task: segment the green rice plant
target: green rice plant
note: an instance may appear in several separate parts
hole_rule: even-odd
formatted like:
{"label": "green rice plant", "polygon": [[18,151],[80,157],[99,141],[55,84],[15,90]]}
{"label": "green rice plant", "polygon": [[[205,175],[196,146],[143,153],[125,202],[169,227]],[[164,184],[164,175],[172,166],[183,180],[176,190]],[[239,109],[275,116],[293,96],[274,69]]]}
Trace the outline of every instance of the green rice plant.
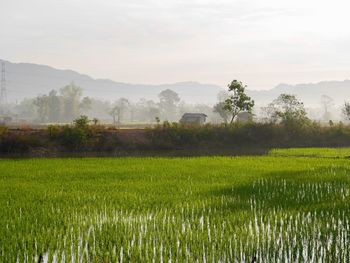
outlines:
{"label": "green rice plant", "polygon": [[350,156],[350,148],[288,148],[286,149],[274,149],[269,151],[269,155],[272,156],[298,157],[321,157],[326,158],[324,157],[331,158],[349,158]]}
{"label": "green rice plant", "polygon": [[262,156],[258,157],[145,158],[99,158],[0,160],[0,210],[0,262],[47,262],[251,262],[254,257],[260,262],[350,262],[350,209],[349,164],[346,159]]}

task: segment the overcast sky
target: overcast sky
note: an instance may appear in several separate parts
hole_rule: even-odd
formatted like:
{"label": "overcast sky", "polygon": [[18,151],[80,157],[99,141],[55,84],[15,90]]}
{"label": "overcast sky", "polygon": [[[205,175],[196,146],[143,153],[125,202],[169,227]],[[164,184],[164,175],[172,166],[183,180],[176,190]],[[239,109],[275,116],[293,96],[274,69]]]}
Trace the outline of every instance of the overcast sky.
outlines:
{"label": "overcast sky", "polygon": [[109,78],[117,81],[136,83],[167,83],[190,80],[221,85],[225,85],[233,79],[240,79],[252,89],[269,89],[282,82],[287,83],[317,82],[323,80],[342,80],[350,77],[350,2],[345,0],[219,0],[50,0],[0,0],[0,58],[16,62],[30,62],[49,65],[63,69],[72,69],[96,78]]}

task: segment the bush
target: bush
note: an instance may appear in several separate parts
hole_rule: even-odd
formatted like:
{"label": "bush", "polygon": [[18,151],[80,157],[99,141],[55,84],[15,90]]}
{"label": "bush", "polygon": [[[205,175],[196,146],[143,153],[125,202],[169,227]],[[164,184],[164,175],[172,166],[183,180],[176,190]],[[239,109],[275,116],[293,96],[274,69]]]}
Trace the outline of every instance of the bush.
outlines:
{"label": "bush", "polygon": [[150,148],[157,149],[181,149],[216,148],[224,149],[238,147],[297,147],[305,147],[312,146],[316,147],[327,146],[350,146],[350,127],[340,124],[329,127],[325,127],[316,122],[310,122],[301,126],[270,123],[251,123],[236,123],[225,125],[184,126],[179,124],[165,123],[147,131],[150,142]]}
{"label": "bush", "polygon": [[73,121],[75,127],[78,128],[86,130],[88,129],[88,126],[91,121],[89,120],[87,116],[83,115],[81,115],[81,116]]}
{"label": "bush", "polygon": [[40,142],[39,141],[36,137],[29,135],[31,134],[22,133],[16,134],[7,132],[1,135],[0,144],[0,152],[5,153],[23,153],[28,152],[33,148],[41,146]]}
{"label": "bush", "polygon": [[88,139],[86,130],[82,129],[83,128],[74,127],[64,126],[61,131],[61,133],[59,137],[60,142],[61,140],[62,145],[68,148],[73,149],[71,148],[78,150],[78,149],[82,149],[87,146]]}
{"label": "bush", "polygon": [[58,151],[62,150],[75,151],[94,151],[98,152],[120,150],[189,150],[202,151],[234,150],[238,153],[246,148],[250,149],[265,150],[271,148],[298,147],[343,147],[350,146],[350,127],[341,123],[330,126],[323,126],[317,122],[312,122],[300,127],[295,126],[292,130],[284,124],[264,123],[239,123],[215,125],[208,124],[201,126],[186,126],[176,123],[170,123],[166,122],[161,125],[141,131],[121,134],[115,130],[109,130],[100,125],[86,125],[87,122],[75,122],[74,126],[49,126],[46,131],[38,130],[23,130],[9,131],[5,128],[0,128],[0,151],[5,153],[18,152],[27,152],[36,147],[43,147],[39,150]]}
{"label": "bush", "polygon": [[106,131],[105,127],[100,125],[95,121],[93,125],[89,125],[90,121],[86,116],[82,116],[75,120],[73,126],[65,125],[67,126],[60,126],[54,125],[48,126],[47,131],[50,140],[58,146],[63,146],[66,150],[83,151],[110,151],[114,149],[118,143],[117,137],[110,134]]}

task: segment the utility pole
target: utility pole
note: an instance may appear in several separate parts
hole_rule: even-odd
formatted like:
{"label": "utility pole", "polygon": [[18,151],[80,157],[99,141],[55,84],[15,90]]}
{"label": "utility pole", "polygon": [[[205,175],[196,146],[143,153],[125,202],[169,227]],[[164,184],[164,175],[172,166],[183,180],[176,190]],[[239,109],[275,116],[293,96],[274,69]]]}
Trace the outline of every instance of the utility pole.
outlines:
{"label": "utility pole", "polygon": [[6,82],[6,74],[5,63],[6,62],[2,61],[1,66],[1,74],[0,91],[0,106],[1,114],[4,114],[5,108],[7,104],[7,99]]}

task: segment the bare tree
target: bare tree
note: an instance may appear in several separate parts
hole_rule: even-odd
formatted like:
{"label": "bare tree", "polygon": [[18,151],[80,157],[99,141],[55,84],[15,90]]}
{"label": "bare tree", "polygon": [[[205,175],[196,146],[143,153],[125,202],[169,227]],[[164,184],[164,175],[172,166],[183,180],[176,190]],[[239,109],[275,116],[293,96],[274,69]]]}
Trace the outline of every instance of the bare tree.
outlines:
{"label": "bare tree", "polygon": [[120,124],[124,115],[124,113],[126,109],[130,104],[130,102],[125,98],[121,98],[115,102],[113,107],[112,108],[109,113],[113,118],[113,123],[116,124]]}
{"label": "bare tree", "polygon": [[323,109],[323,118],[326,122],[327,121],[331,120],[331,114],[330,110],[335,104],[334,105],[334,100],[330,97],[326,95],[322,95],[321,100],[321,105]]}
{"label": "bare tree", "polygon": [[342,111],[346,119],[346,120],[350,120],[350,104],[349,102],[345,102],[343,107]]}

